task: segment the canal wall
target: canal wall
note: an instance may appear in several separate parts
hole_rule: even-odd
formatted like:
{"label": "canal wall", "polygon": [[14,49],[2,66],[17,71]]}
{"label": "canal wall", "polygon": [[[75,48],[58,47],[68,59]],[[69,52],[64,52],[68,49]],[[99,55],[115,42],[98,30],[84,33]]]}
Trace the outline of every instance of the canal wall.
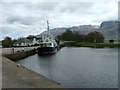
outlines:
{"label": "canal wall", "polygon": [[2,48],[1,52],[2,50],[2,56],[6,57],[14,61],[18,60],[23,59],[32,55],[36,54],[36,49],[39,47],[37,46],[35,47],[21,47],[7,48]]}
{"label": "canal wall", "polygon": [[3,56],[8,58],[14,61],[18,60],[23,59],[32,55],[36,54],[36,50],[30,50],[28,51],[21,51],[13,53],[8,54],[4,54]]}

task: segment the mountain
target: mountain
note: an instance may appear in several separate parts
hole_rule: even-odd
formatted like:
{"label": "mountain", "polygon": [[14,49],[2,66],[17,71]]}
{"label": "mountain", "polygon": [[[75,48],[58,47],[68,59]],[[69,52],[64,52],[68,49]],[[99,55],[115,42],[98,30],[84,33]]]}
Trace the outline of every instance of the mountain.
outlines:
{"label": "mountain", "polygon": [[108,29],[113,28],[119,25],[117,24],[120,24],[120,22],[118,21],[104,21],[106,22],[102,22],[100,26],[100,29]]}
{"label": "mountain", "polygon": [[[85,34],[92,31],[97,30],[96,28],[91,25],[82,25],[78,26],[74,26],[69,28],[73,31],[79,32],[81,34]],[[61,27],[63,28],[59,28],[51,29],[50,32],[55,38],[56,36],[61,34],[65,32],[67,28],[65,27]],[[43,35],[47,35],[48,34],[47,31],[42,32],[39,36],[38,34],[37,37],[41,37]]]}
{"label": "mountain", "polygon": [[[107,39],[118,39],[118,26],[120,26],[120,22],[118,21],[105,21],[101,23],[100,26],[96,25],[83,25],[70,27],[71,30],[74,31],[79,32],[79,34],[86,34],[93,31],[97,31],[96,30],[102,33],[106,40]],[[67,28],[66,27],[63,27],[59,28],[55,28],[50,30],[50,32],[55,38],[58,34],[59,35],[65,32]],[[40,34],[36,36],[38,37],[42,37],[42,35],[47,35],[47,31],[45,31]]]}
{"label": "mountain", "polygon": [[[65,32],[66,30],[66,28],[54,28],[56,29],[51,29],[50,32],[55,38],[56,36],[61,34]],[[41,37],[43,35],[47,35],[49,33],[46,31],[42,32],[41,34],[37,35],[37,37]]]}
{"label": "mountain", "polygon": [[100,26],[99,31],[104,35],[105,39],[118,39],[118,32],[119,28],[118,27],[120,26],[120,22],[118,21],[104,21],[106,22],[102,22]]}

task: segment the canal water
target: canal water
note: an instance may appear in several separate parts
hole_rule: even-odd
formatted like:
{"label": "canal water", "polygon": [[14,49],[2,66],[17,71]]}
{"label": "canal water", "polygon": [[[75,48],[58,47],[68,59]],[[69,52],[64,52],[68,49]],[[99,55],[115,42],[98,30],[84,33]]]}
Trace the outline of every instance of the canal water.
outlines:
{"label": "canal water", "polygon": [[118,48],[96,48],[78,47],[64,47],[55,54],[46,56],[38,56],[37,54],[21,60],[20,60],[16,62],[26,67],[31,70],[43,75],[44,76],[50,79],[58,82],[62,85],[64,85],[73,88],[117,88],[118,86]]}

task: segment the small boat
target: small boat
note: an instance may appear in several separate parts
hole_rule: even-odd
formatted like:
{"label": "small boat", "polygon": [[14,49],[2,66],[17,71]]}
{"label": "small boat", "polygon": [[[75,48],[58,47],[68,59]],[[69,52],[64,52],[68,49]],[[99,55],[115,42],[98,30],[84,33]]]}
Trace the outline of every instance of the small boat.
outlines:
{"label": "small boat", "polygon": [[61,48],[62,47],[66,46],[65,45],[65,44],[62,40],[60,43]]}
{"label": "small boat", "polygon": [[39,47],[37,49],[37,53],[40,54],[51,54],[56,53],[57,49],[57,44],[53,37],[50,33],[49,28],[49,23],[47,20],[47,26],[48,36],[43,36],[41,40],[40,41]]}

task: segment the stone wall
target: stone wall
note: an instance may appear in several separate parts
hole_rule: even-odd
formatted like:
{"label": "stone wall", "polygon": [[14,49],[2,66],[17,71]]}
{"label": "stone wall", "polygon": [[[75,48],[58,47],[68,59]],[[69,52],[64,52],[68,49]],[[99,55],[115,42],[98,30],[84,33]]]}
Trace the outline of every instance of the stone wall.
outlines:
{"label": "stone wall", "polygon": [[3,56],[8,58],[14,61],[26,58],[26,57],[36,54],[36,50],[30,50],[28,51],[22,51],[10,54],[4,54]]}

